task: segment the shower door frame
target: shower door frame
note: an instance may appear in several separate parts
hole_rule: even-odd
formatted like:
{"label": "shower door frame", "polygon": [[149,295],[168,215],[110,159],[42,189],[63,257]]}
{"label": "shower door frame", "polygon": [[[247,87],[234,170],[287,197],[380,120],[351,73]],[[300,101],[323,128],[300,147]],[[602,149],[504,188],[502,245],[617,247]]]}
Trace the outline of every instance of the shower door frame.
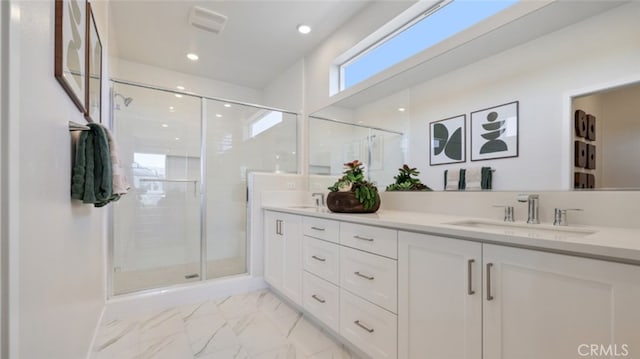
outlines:
{"label": "shower door frame", "polygon": [[248,207],[245,213],[246,218],[245,239],[246,246],[245,253],[245,273],[209,279],[207,277],[207,194],[206,167],[207,161],[206,145],[207,139],[206,100],[209,100],[279,112],[296,116],[296,152],[298,156],[296,163],[296,173],[301,174],[300,157],[299,124],[302,114],[292,111],[240,101],[201,95],[196,93],[177,90],[115,78],[110,78],[109,112],[108,123],[109,128],[113,129],[114,121],[115,92],[113,88],[116,84],[126,85],[130,86],[199,98],[201,106],[200,119],[201,123],[200,152],[200,236],[200,279],[194,282],[179,283],[165,286],[138,290],[120,294],[114,294],[114,285],[113,281],[114,273],[114,213],[113,206],[109,206],[107,217],[107,266],[108,270],[106,274],[107,292],[107,300],[144,294],[156,293],[171,288],[184,287],[219,279],[226,279],[231,277],[251,275],[253,270],[252,261],[252,247],[250,243],[250,211]]}

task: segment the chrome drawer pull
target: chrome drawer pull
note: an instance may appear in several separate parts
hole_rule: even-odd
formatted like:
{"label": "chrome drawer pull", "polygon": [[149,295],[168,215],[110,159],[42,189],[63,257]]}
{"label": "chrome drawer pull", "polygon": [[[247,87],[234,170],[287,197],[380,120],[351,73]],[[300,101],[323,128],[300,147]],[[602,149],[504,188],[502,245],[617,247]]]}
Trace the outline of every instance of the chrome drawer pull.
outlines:
{"label": "chrome drawer pull", "polygon": [[373,242],[374,240],[374,238],[360,237],[362,236],[356,235],[354,236],[353,237],[353,238],[366,241]]}
{"label": "chrome drawer pull", "polygon": [[325,231],[325,228],[323,228],[312,226],[311,229],[319,231]]}
{"label": "chrome drawer pull", "polygon": [[361,323],[359,320],[357,320],[353,322],[355,323],[353,324],[357,324],[356,325],[370,333],[373,333],[374,331],[374,329],[373,328],[369,328]]}
{"label": "chrome drawer pull", "polygon": [[358,276],[359,276],[368,280],[374,280],[374,277],[372,276],[368,276],[363,274],[358,271],[354,272],[354,274]]}
{"label": "chrome drawer pull", "polygon": [[324,262],[327,260],[324,258],[318,257],[314,255],[313,254],[312,258],[319,261]]}
{"label": "chrome drawer pull", "polygon": [[473,259],[469,259],[468,262],[467,274],[468,276],[468,286],[467,291],[468,295],[473,295],[476,293],[475,292],[472,287],[472,269],[473,263],[476,261]]}
{"label": "chrome drawer pull", "polygon": [[487,294],[486,298],[488,302],[494,299],[493,295],[491,293],[491,269],[493,265],[492,263],[487,263],[486,266],[486,288]]}
{"label": "chrome drawer pull", "polygon": [[323,304],[327,301],[326,300],[319,297],[315,294],[314,295],[313,293],[312,298],[319,302]]}

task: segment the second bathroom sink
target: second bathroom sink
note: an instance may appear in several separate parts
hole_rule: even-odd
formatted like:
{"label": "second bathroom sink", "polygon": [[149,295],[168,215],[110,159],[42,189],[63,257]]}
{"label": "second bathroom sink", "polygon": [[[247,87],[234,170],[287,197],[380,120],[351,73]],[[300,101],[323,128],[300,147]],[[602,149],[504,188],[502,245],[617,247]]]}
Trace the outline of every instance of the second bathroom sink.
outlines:
{"label": "second bathroom sink", "polygon": [[503,222],[478,220],[465,220],[445,223],[444,224],[466,227],[472,229],[483,229],[487,230],[498,231],[504,234],[538,238],[548,237],[561,239],[561,238],[584,237],[596,233],[596,231],[590,229],[561,227],[547,225]]}

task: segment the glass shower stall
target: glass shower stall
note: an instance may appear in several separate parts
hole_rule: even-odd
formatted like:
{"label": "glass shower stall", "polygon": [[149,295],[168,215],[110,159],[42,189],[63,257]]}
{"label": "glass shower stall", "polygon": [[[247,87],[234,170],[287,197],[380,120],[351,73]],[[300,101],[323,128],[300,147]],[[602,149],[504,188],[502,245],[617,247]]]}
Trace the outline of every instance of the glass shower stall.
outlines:
{"label": "glass shower stall", "polygon": [[131,187],[130,191],[112,206],[110,253],[111,274],[110,279],[111,295],[117,295],[185,283],[246,274],[249,253],[247,231],[247,175],[250,171],[296,173],[298,162],[297,127],[298,117],[295,113],[199,96],[118,81],[112,81],[112,127],[119,146],[120,159]]}

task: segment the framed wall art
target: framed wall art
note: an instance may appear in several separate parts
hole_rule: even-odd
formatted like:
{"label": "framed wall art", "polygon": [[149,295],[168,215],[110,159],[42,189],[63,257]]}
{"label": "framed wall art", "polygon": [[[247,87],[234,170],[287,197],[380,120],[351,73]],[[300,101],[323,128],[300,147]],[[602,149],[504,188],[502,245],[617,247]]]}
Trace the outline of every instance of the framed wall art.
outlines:
{"label": "framed wall art", "polygon": [[87,82],[86,87],[86,116],[88,121],[93,122],[101,122],[101,115],[102,61],[102,46],[94,18],[90,2],[87,7],[88,30],[87,49],[87,57],[86,59],[88,76],[86,78]]}
{"label": "framed wall art", "polygon": [[470,143],[471,151],[471,161],[476,161],[502,158],[517,157],[519,144],[518,141],[518,124],[519,102],[513,102],[477,111],[471,113],[471,139]]}
{"label": "framed wall art", "polygon": [[464,162],[466,161],[466,115],[460,115],[458,116],[430,123],[429,130],[430,160],[430,166],[437,165]]}
{"label": "framed wall art", "polygon": [[86,98],[87,75],[86,52],[87,20],[87,4],[86,0],[55,0],[55,48],[54,75],[71,99],[82,113],[86,113],[86,108],[85,104]]}

